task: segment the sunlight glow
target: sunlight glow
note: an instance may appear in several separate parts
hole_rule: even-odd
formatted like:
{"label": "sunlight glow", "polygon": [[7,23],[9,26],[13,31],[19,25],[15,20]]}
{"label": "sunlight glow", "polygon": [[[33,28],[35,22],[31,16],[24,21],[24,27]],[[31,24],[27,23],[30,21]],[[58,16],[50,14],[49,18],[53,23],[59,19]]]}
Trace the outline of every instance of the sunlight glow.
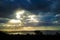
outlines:
{"label": "sunlight glow", "polygon": [[19,19],[20,19],[22,15],[23,15],[25,11],[23,10],[18,10],[16,13],[16,18]]}
{"label": "sunlight glow", "polygon": [[28,17],[30,18],[27,20],[31,20],[28,22],[39,22],[38,19],[35,18],[38,16],[34,15],[29,15]]}
{"label": "sunlight glow", "polygon": [[11,23],[21,23],[21,21],[19,20],[12,19],[8,22]]}

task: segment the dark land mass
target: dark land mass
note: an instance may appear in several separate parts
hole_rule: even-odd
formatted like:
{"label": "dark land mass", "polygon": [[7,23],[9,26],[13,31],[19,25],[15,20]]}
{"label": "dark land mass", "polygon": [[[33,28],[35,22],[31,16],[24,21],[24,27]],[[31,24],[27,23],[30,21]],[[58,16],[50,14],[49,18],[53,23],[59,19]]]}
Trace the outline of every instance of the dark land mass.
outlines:
{"label": "dark land mass", "polygon": [[3,32],[0,32],[0,39],[5,39],[3,40],[7,39],[5,40],[10,39],[11,40],[12,39],[16,40],[19,39],[23,39],[21,40],[26,39],[26,40],[29,39],[27,40],[32,39],[36,40],[34,39],[39,40],[60,40],[60,33],[56,32],[56,34],[54,35],[45,35],[40,31],[33,31],[37,34],[35,35],[28,35],[30,34],[24,35],[19,35],[21,34],[13,35],[9,35]]}

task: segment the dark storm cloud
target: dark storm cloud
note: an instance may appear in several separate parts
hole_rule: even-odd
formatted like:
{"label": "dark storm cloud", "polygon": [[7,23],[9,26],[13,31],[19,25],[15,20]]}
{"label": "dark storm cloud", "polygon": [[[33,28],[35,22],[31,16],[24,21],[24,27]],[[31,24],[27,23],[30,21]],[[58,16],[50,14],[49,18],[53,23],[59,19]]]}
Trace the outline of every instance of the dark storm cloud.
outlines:
{"label": "dark storm cloud", "polygon": [[9,18],[0,18],[0,23],[5,23],[9,21]]}
{"label": "dark storm cloud", "polygon": [[[0,0],[0,12],[4,12],[2,14],[6,13],[6,12],[10,12],[6,14],[8,14],[9,16],[10,13],[12,11],[16,9],[17,8],[21,8],[21,7],[27,10],[34,10],[47,11],[51,11],[55,10],[58,3],[59,3],[58,0],[49,0],[51,1],[47,0],[12,0],[14,1],[10,0]],[[30,1],[30,2],[29,3],[29,1]]]}
{"label": "dark storm cloud", "polygon": [[11,2],[10,0],[6,1],[8,0],[0,0],[0,17],[9,17],[9,14],[10,16],[13,12],[15,10],[20,7],[18,4],[18,2],[14,1],[16,2]]}
{"label": "dark storm cloud", "polygon": [[44,10],[45,9],[46,11],[47,7],[52,3],[46,0],[30,0],[31,3],[30,3],[26,0],[20,0],[21,3],[24,8],[28,10]]}
{"label": "dark storm cloud", "polygon": [[[60,14],[60,0],[0,0],[0,17],[4,18],[5,17],[5,18],[10,18],[10,15],[12,15],[14,10],[18,9],[18,8],[22,8],[23,9],[33,13],[33,14],[37,14],[37,15],[40,14],[43,16],[41,19],[44,22],[40,23],[38,25],[50,25],[50,24],[52,25],[54,23],[52,23],[54,20],[55,22],[57,21],[60,22],[59,20],[60,20],[60,16],[59,17],[56,17],[57,14]],[[49,13],[48,13],[49,12]],[[39,19],[40,19],[40,18]]]}

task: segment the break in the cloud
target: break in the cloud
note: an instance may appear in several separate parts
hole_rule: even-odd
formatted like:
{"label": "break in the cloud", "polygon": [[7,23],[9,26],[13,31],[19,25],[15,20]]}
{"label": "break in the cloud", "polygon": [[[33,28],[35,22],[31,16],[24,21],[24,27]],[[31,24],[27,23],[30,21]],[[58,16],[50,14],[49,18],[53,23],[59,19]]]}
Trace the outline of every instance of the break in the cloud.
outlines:
{"label": "break in the cloud", "polygon": [[[36,14],[32,14],[32,13],[31,14],[28,14],[29,12],[27,12],[25,11],[25,14],[28,14],[28,15],[26,16],[26,19],[23,19],[23,23],[26,23],[24,25],[26,25],[26,26],[53,26],[54,25],[54,26],[60,25],[60,19],[59,18],[60,18],[60,15],[57,14],[57,15],[54,15],[54,13],[51,14],[51,12],[46,12],[45,15],[44,12],[41,12],[37,15]],[[9,20],[13,20],[8,18],[0,18],[0,23],[7,23]],[[12,17],[14,19],[14,18]],[[14,16],[14,15],[13,15]],[[23,15],[24,16],[24,15]],[[16,19],[15,19],[16,20]]]}

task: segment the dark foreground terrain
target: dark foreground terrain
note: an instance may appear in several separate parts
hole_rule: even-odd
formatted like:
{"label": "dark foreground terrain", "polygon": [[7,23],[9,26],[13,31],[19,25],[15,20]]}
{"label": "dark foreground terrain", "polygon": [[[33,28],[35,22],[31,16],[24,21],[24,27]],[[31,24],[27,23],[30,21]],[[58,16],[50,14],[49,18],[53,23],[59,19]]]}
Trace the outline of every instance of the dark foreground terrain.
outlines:
{"label": "dark foreground terrain", "polygon": [[57,31],[55,35],[45,35],[40,31],[35,31],[36,35],[28,35],[30,34],[24,35],[18,35],[20,34],[14,35],[9,35],[5,33],[1,32],[0,33],[0,40],[6,40],[10,39],[10,40],[14,39],[15,40],[20,40],[18,39],[23,40],[23,39],[30,40],[28,39],[32,40],[30,39],[39,40],[60,40],[60,35]]}

